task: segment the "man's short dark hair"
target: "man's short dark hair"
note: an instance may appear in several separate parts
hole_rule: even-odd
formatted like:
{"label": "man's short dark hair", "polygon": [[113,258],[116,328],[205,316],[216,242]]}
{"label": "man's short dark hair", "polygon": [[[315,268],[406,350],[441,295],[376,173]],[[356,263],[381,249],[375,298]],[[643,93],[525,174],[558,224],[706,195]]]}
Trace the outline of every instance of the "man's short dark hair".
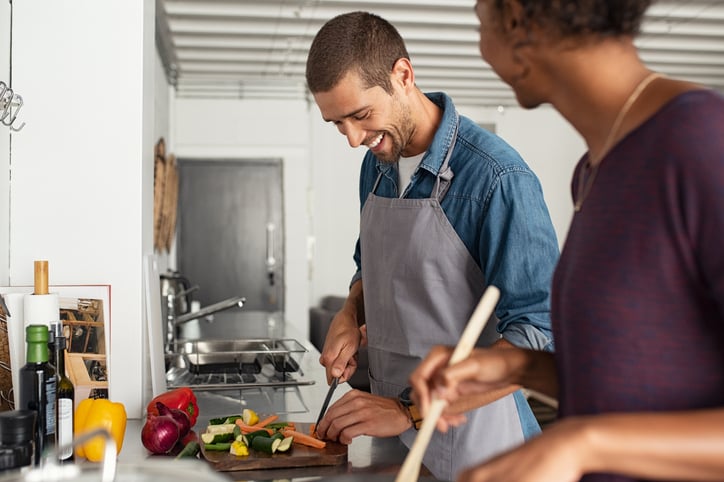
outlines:
{"label": "man's short dark hair", "polygon": [[390,75],[395,62],[401,58],[410,58],[402,38],[394,26],[377,15],[365,12],[352,12],[337,16],[326,22],[316,35],[311,45],[306,64],[306,76],[308,87],[312,93],[330,91],[349,72],[354,71],[358,74],[366,88],[380,86],[389,94],[392,90]]}

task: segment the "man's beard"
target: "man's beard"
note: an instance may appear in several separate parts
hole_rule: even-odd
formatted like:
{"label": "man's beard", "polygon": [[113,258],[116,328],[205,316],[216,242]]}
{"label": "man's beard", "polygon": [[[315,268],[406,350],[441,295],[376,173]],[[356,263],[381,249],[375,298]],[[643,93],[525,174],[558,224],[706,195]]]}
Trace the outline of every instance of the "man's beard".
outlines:
{"label": "man's beard", "polygon": [[374,155],[380,160],[385,163],[397,163],[401,157],[402,153],[409,143],[415,130],[415,127],[411,118],[409,107],[399,102],[395,97],[394,102],[396,116],[392,128],[383,132],[385,137],[382,142],[386,139],[390,141],[391,147],[389,154],[382,152]]}

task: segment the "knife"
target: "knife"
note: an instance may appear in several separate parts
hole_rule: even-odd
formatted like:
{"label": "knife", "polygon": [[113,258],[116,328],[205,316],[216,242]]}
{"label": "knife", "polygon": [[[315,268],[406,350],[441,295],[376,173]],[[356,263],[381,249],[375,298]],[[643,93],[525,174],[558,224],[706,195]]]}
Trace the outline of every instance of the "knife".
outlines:
{"label": "knife", "polygon": [[333,394],[339,382],[339,377],[333,378],[324,401],[321,409],[315,424],[315,432],[316,434],[316,429],[320,422],[326,412]]}

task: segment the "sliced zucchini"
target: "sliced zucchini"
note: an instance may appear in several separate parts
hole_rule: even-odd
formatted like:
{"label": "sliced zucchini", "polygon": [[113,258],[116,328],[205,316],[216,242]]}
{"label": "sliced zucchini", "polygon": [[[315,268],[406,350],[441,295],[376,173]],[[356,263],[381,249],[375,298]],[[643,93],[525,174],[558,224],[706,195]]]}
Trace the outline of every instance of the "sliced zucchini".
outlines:
{"label": "sliced zucchini", "polygon": [[210,444],[230,442],[234,440],[234,435],[232,432],[222,433],[211,433],[207,432],[201,434],[202,441],[206,444]]}
{"label": "sliced zucchini", "polygon": [[204,446],[205,450],[210,451],[229,451],[232,444],[228,442],[224,443],[217,443],[205,444]]}
{"label": "sliced zucchini", "polygon": [[260,430],[246,434],[243,435],[243,439],[247,446],[251,447],[251,442],[252,444],[253,439],[259,436],[264,437],[270,437],[269,433],[265,430]]}
{"label": "sliced zucchini", "polygon": [[287,452],[292,446],[293,440],[293,436],[288,436],[290,437],[284,437],[279,445],[276,450],[278,452]]}
{"label": "sliced zucchini", "polygon": [[206,433],[212,433],[216,434],[221,433],[233,433],[234,428],[237,425],[233,424],[218,424],[216,425],[209,425],[207,428]]}
{"label": "sliced zucchini", "polygon": [[252,449],[269,454],[273,454],[281,444],[282,440],[278,438],[272,438],[268,436],[258,436],[253,438],[252,443]]}

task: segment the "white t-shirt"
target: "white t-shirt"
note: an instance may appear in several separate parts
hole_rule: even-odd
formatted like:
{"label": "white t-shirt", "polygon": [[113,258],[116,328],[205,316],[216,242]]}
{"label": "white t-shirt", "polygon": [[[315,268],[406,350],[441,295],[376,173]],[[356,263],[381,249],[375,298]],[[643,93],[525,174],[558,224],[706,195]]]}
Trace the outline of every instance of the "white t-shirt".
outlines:
{"label": "white t-shirt", "polygon": [[400,157],[398,162],[399,184],[400,187],[399,192],[399,197],[403,197],[405,191],[411,180],[411,178],[426,152],[410,157]]}

